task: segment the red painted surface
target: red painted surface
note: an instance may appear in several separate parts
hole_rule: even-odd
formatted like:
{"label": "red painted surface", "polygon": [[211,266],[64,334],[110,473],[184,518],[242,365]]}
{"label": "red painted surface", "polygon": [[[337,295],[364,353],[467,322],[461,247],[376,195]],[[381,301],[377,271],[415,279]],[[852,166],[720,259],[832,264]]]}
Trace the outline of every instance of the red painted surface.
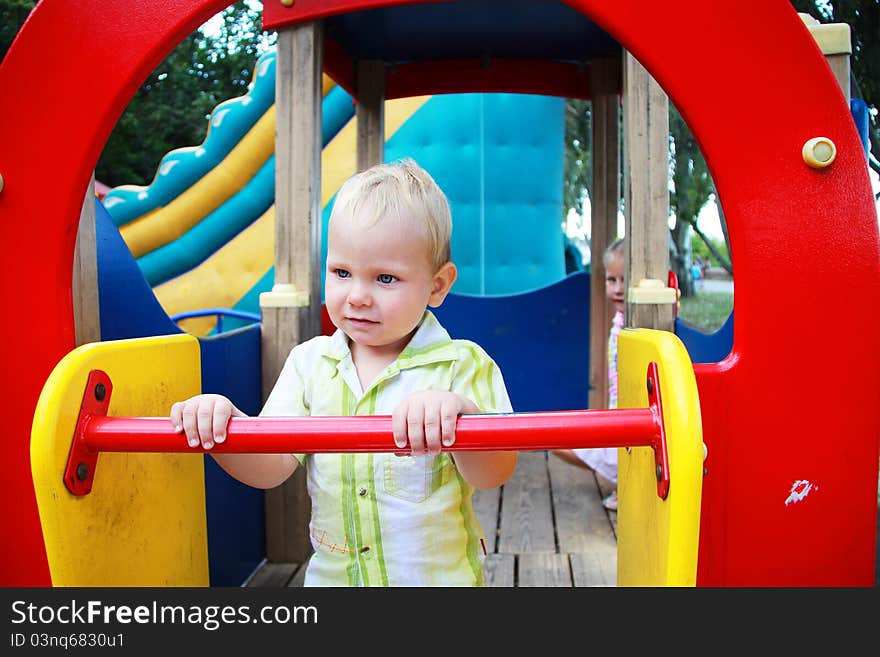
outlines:
{"label": "red painted surface", "polygon": [[[592,17],[640,59],[669,94],[699,141],[724,204],[736,274],[734,340],[732,354],[723,364],[696,367],[708,456],[704,490],[698,577],[699,585],[873,585],[875,559],[880,391],[873,376],[880,364],[880,343],[875,339],[880,295],[880,258],[876,217],[864,155],[845,102],[827,63],[788,2],[760,2],[760,11],[739,18],[720,3],[679,2],[674,12],[660,3],[592,2]],[[819,135],[830,137],[838,147],[838,161],[820,172],[805,165],[800,152],[804,141]],[[817,487],[802,501],[785,504],[796,481],[808,480]]]}
{"label": "red painted surface", "polygon": [[[846,105],[828,66],[787,0],[768,0],[739,15],[725,2],[681,0],[673,5],[627,0],[569,0],[638,57],[669,94],[696,135],[724,203],[736,271],[736,316],[732,356],[720,364],[696,366],[708,455],[704,489],[698,579],[699,585],[872,585],[874,573],[880,391],[873,374],[880,368],[880,343],[875,339],[880,295],[880,244],[864,154]],[[0,88],[13,90],[0,106],[0,170],[6,186],[0,194],[0,221],[4,227],[4,257],[0,259],[0,302],[28,324],[0,324],[0,347],[5,370],[16,376],[7,386],[7,411],[2,452],[7,469],[7,496],[16,503],[3,505],[1,584],[42,585],[50,584],[30,475],[29,434],[37,397],[50,370],[74,345],[70,276],[76,226],[91,171],[116,119],[143,79],[186,34],[228,3],[224,0],[146,0],[85,6],[60,0],[42,0],[0,66]],[[839,152],[835,164],[819,172],[804,165],[800,152],[804,142],[817,135],[832,138]],[[787,504],[793,485],[806,479],[816,487],[803,499]],[[103,82],[82,101],[81,71]],[[326,8],[379,6],[382,2],[320,2]],[[46,154],[52,158],[52,194],[45,194]],[[298,0],[297,7],[317,6],[317,0]],[[267,18],[276,10],[266,2]]]}
{"label": "red painted surface", "polygon": [[[29,465],[30,433],[36,402],[45,381],[55,364],[75,346],[71,290],[71,272],[78,219],[92,171],[114,124],[143,80],[185,36],[229,3],[224,0],[146,0],[134,2],[75,3],[63,0],[44,0],[37,5],[0,65],[0,86],[16,93],[5,93],[0,114],[0,172],[6,185],[0,195],[0,224],[4,225],[3,256],[0,260],[0,302],[11,316],[0,324],[0,346],[4,370],[16,376],[6,384],[7,415],[1,454],[7,467],[6,496],[15,503],[2,505],[0,584],[8,586],[49,586],[50,580]],[[102,82],[88,87],[84,98],[83,76]]]}

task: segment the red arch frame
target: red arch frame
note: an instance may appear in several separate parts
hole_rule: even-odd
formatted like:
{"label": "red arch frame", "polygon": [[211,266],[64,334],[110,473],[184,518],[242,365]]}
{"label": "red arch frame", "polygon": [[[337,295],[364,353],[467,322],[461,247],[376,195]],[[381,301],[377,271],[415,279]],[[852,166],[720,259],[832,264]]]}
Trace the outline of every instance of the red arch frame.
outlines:
{"label": "red arch frame", "polygon": [[[628,0],[568,0],[634,53],[661,83],[698,138],[724,203],[736,266],[736,317],[733,354],[720,364],[696,366],[708,455],[704,492],[698,582],[702,585],[873,585],[880,394],[874,375],[880,365],[880,343],[870,340],[877,328],[880,291],[880,247],[875,210],[861,145],[836,82],[813,41],[786,0],[760,2],[760,16],[732,14],[729,3],[681,0],[673,5]],[[10,90],[0,108],[0,172],[6,184],[0,195],[0,223],[4,228],[4,256],[0,260],[0,298],[8,318],[0,327],[0,347],[8,380],[3,454],[8,475],[3,523],[1,581],[5,585],[50,585],[29,468],[29,434],[37,397],[52,368],[74,345],[70,276],[79,211],[91,171],[114,124],[140,83],[171,49],[202,22],[228,4],[227,0],[149,0],[109,3],[90,8],[61,0],[43,0],[35,9],[0,67],[0,88]],[[820,134],[834,140],[839,154],[833,166],[820,171],[806,167],[800,155],[804,141]],[[820,489],[798,505],[783,504],[793,481],[811,479]],[[84,74],[103,82],[82,99]],[[375,7],[387,3],[346,0],[351,7]]]}

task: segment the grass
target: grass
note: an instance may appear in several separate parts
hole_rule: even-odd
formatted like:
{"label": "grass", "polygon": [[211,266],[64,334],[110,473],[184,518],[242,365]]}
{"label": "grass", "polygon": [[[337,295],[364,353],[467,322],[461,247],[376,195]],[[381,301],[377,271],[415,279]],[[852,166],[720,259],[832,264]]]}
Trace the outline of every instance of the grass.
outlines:
{"label": "grass", "polygon": [[680,306],[679,317],[707,333],[715,332],[723,325],[733,308],[733,293],[727,292],[718,292],[698,291],[694,297],[682,297]]}

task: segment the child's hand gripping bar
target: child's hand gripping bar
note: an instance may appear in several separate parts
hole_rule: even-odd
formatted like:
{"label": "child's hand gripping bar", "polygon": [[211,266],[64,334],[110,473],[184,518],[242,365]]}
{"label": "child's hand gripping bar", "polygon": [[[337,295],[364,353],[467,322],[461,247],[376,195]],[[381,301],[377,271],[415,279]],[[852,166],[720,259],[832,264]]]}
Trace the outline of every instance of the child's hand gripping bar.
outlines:
{"label": "child's hand gripping bar", "polygon": [[[652,447],[655,455],[658,496],[665,499],[669,488],[668,460],[656,363],[649,363],[647,375],[648,407],[635,409],[559,411],[489,415],[466,415],[458,417],[455,443],[442,451],[510,451],[610,447]],[[401,452],[392,439],[391,415],[379,416],[326,416],[233,418],[229,421],[226,442],[215,444],[210,453],[306,453]],[[102,452],[156,452],[169,453],[206,452],[201,448],[189,447],[183,435],[175,431],[167,417],[110,417],[106,416],[112,385],[107,373],[94,369],[89,376],[64,476],[65,485],[75,496],[90,493],[98,454]]]}

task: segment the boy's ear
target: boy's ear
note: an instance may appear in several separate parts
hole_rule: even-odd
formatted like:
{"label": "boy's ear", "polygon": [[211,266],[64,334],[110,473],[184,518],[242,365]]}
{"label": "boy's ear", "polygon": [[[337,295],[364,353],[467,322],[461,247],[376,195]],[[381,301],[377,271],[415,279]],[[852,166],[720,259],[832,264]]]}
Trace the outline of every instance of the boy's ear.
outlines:
{"label": "boy's ear", "polygon": [[451,262],[447,262],[434,274],[432,285],[432,290],[427,304],[432,307],[436,307],[440,306],[450,290],[457,277],[457,267]]}

